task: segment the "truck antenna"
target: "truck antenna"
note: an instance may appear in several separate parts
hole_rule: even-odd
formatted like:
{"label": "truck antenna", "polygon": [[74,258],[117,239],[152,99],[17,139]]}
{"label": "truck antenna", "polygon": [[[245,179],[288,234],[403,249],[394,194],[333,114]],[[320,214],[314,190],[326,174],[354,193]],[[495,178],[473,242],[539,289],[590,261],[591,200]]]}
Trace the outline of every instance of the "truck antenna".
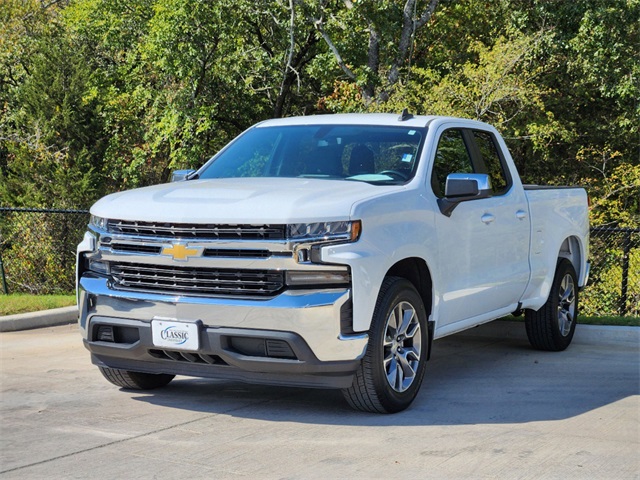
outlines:
{"label": "truck antenna", "polygon": [[402,114],[398,117],[398,121],[405,121],[410,119],[413,118],[413,115],[409,113],[407,108],[404,108],[401,113]]}

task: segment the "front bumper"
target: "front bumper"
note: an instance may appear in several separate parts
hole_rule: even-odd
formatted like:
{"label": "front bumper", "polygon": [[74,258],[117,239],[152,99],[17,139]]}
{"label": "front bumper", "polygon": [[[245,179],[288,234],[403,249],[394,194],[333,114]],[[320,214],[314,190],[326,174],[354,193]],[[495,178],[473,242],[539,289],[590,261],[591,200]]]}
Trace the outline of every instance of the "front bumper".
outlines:
{"label": "front bumper", "polygon": [[[364,353],[368,339],[367,335],[342,335],[340,329],[341,314],[349,307],[350,289],[335,289],[304,291],[287,291],[269,300],[258,300],[176,296],[112,290],[105,278],[85,272],[78,282],[79,322],[85,345],[91,353],[93,363],[102,366],[151,373],[164,373],[216,378],[223,378],[260,383],[343,388],[351,385],[353,375]],[[199,351],[182,353],[162,350],[152,344],[151,320],[158,317],[201,323]],[[114,333],[111,341],[98,340],[99,326],[110,327]],[[247,350],[243,345],[258,345]],[[259,345],[276,346],[261,349]]]}

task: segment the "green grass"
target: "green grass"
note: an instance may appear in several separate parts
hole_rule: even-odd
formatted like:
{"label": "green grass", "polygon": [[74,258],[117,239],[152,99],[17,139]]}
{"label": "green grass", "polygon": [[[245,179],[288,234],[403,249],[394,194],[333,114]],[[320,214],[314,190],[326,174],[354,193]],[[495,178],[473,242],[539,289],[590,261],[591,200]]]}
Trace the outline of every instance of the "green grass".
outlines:
{"label": "green grass", "polygon": [[[578,315],[578,324],[589,325],[623,326],[632,326],[636,327],[640,326],[640,317],[630,317],[608,316],[586,316]],[[500,320],[513,321],[524,321],[524,316],[515,317],[510,315],[503,318]]]}
{"label": "green grass", "polygon": [[6,295],[0,294],[0,316],[52,309],[57,308],[75,305],[76,301],[75,294],[63,295],[42,295],[20,294],[14,294]]}

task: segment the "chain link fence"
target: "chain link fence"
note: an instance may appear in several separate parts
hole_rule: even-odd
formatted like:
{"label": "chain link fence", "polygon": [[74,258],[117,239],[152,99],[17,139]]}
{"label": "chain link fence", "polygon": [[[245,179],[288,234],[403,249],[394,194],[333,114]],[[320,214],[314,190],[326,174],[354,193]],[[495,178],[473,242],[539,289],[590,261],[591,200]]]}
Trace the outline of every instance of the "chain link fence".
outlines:
{"label": "chain link fence", "polygon": [[589,282],[582,294],[580,302],[581,308],[581,314],[586,316],[601,315],[640,316],[640,229],[603,227],[592,227],[590,238],[590,254],[591,270]]}
{"label": "chain link fence", "polygon": [[[84,210],[53,210],[0,208],[0,273],[2,277],[1,292],[42,294],[74,292],[75,273],[74,273],[76,246],[81,240],[89,220],[89,212]],[[592,227],[591,232],[591,246],[590,251],[591,271],[589,284],[581,295],[581,315],[589,315],[640,316],[640,229],[629,229],[605,227]]]}
{"label": "chain link fence", "polygon": [[89,220],[89,212],[84,210],[71,210],[0,208],[0,272],[2,283],[1,288],[4,293],[22,293],[41,294],[72,293],[75,288],[75,268],[76,246],[82,239]]}

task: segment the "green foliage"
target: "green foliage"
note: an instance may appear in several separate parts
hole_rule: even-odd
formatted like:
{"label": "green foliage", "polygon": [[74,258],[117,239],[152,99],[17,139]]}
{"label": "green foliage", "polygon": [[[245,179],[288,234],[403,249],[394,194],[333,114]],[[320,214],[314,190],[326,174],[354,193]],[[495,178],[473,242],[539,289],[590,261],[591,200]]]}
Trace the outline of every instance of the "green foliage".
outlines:
{"label": "green foliage", "polygon": [[[17,39],[8,34],[6,40],[12,50],[1,58],[7,73],[2,85],[3,109],[0,113],[0,154],[0,195],[14,204],[25,206],[72,207],[88,206],[100,188],[95,169],[102,161],[101,120],[98,114],[96,103],[86,98],[92,68],[86,63],[87,53],[65,33],[56,11],[46,12],[36,4],[24,3],[23,9],[11,10],[11,4],[2,5],[3,12],[15,25],[20,23],[16,16],[33,16],[41,19],[37,29],[30,29]],[[29,55],[24,56],[28,47]]]}
{"label": "green foliage", "polygon": [[591,199],[591,220],[594,225],[615,225],[620,227],[635,228],[640,227],[640,163],[634,163],[625,159],[622,153],[618,151],[611,151],[606,144],[601,152],[594,149],[581,149],[577,155],[577,160],[587,165],[595,174],[587,176],[579,182],[588,189]]}
{"label": "green foliage", "polygon": [[490,47],[478,42],[471,44],[468,50],[478,58],[465,61],[459,68],[443,76],[433,69],[414,67],[411,80],[405,88],[390,99],[389,103],[396,109],[405,104],[421,114],[450,115],[486,121],[502,129],[508,128],[508,123],[526,111],[543,112],[544,106],[541,99],[543,91],[533,82],[538,71],[529,65],[527,57],[536,47],[540,40],[539,34],[532,36],[519,36],[510,40],[501,37]]}
{"label": "green foliage", "polygon": [[640,227],[640,180],[638,146],[640,142],[639,63],[637,57],[640,3],[636,0],[558,2],[510,0],[494,1],[490,7],[478,0],[441,1],[431,26],[416,35],[410,69],[386,102],[367,102],[361,82],[340,80],[334,84],[333,92],[319,101],[319,106],[335,112],[371,111],[400,111],[404,106],[417,113],[449,115],[480,119],[496,125],[503,133],[522,178],[526,183],[586,185],[593,201],[592,222]]}
{"label": "green foliage", "polygon": [[[65,9],[65,19],[71,36],[97,53],[95,61],[97,65],[90,94],[99,102],[107,143],[100,174],[108,191],[166,181],[172,169],[197,167],[232,138],[259,119],[297,109],[293,84],[303,78],[304,71],[300,69],[313,56],[316,40],[311,27],[303,23],[294,25],[295,40],[292,51],[286,21],[289,11],[278,1],[265,2],[264,8],[256,9],[254,2],[242,1],[203,2],[198,0],[117,2],[113,1],[79,0]],[[284,68],[290,55],[290,67]]]}
{"label": "green foliage", "polygon": [[591,190],[593,222],[640,226],[639,187],[640,63],[638,59],[640,4],[637,0],[577,0],[569,3],[541,0],[496,0],[490,7],[482,0],[441,0],[428,22],[418,21],[432,2],[416,1],[410,37],[406,36],[405,0],[356,1],[198,0],[79,0],[46,4],[33,0],[6,0],[0,4],[0,17],[5,27],[0,33],[0,194],[2,205],[85,207],[106,192],[166,181],[172,169],[197,167],[249,125],[268,117],[317,112],[399,111],[408,106],[413,112],[464,116],[488,121],[501,129],[525,183],[584,184]]}

